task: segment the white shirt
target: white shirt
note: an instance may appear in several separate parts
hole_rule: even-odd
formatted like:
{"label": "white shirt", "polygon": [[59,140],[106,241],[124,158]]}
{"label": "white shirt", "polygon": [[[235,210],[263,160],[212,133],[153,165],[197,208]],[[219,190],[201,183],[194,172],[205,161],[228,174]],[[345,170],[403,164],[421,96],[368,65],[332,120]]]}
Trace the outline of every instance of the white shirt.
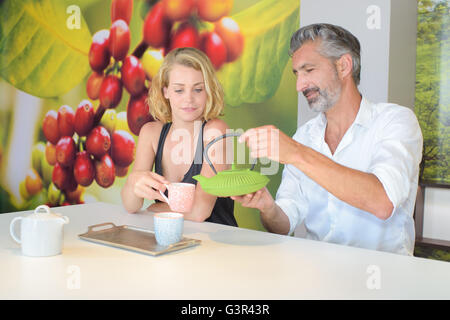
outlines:
{"label": "white shirt", "polygon": [[307,238],[341,244],[409,255],[413,254],[415,237],[414,222],[412,217],[417,193],[419,165],[422,157],[422,134],[416,116],[410,109],[394,104],[383,103],[373,104],[363,97],[358,113],[353,123],[347,131],[332,155],[324,139],[327,120],[323,112],[296,130],[293,139],[317,151],[344,166],[372,174],[378,177],[394,207],[392,214],[387,220],[380,219],[372,214],[352,206],[338,199],[292,165],[286,165],[283,171],[281,184],[276,194],[276,203],[290,219],[290,235],[299,223],[304,221],[307,233]]}

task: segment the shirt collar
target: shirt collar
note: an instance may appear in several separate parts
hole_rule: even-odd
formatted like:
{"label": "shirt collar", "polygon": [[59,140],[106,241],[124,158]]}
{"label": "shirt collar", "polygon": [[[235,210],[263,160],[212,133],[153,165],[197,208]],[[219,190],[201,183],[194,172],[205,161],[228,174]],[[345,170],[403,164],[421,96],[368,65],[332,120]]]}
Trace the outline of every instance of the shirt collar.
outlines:
{"label": "shirt collar", "polygon": [[372,116],[372,103],[369,101],[364,97],[362,97],[359,110],[356,117],[353,123],[367,128],[370,127]]}
{"label": "shirt collar", "polygon": [[[372,116],[372,103],[363,96],[362,97],[360,107],[354,121],[354,124],[356,124],[360,125],[364,127],[369,127],[371,122]],[[318,120],[317,125],[318,127],[322,128],[326,126],[327,122],[326,116],[324,112],[320,112],[318,116]]]}
{"label": "shirt collar", "polygon": [[[325,129],[327,124],[327,120],[324,112],[320,112],[317,116],[317,119],[314,125],[309,129],[309,133],[311,138],[314,145],[319,146],[324,139]],[[361,100],[360,107],[356,117],[353,123],[369,129],[372,117],[372,103],[363,96]]]}

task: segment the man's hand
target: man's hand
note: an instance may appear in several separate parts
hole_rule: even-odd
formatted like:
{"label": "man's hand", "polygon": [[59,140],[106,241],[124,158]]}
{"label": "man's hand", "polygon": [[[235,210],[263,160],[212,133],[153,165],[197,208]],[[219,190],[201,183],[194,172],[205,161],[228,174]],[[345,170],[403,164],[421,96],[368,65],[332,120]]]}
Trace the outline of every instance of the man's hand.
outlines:
{"label": "man's hand", "polygon": [[236,201],[240,202],[242,206],[250,208],[254,208],[259,210],[261,215],[261,221],[265,228],[270,232],[281,234],[288,234],[290,226],[289,220],[285,213],[276,204],[274,200],[269,192],[267,188],[262,188],[256,192],[249,194],[241,196],[232,196],[231,198]]}
{"label": "man's hand", "polygon": [[240,202],[242,206],[250,208],[254,208],[259,210],[262,212],[267,212],[274,208],[275,203],[274,200],[269,192],[266,187],[256,191],[256,192],[240,196],[232,196],[231,199]]}
{"label": "man's hand", "polygon": [[250,129],[243,133],[239,138],[240,143],[246,142],[251,151],[251,157],[256,158],[265,157],[271,160],[284,164],[293,164],[297,156],[298,152],[299,143],[294,140],[272,125],[264,126]]}

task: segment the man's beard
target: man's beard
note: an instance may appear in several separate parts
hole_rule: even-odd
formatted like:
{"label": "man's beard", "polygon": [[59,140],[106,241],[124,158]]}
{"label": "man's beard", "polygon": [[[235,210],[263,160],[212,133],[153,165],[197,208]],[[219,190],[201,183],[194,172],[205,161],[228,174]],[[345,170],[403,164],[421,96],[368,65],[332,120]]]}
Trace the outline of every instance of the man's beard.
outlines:
{"label": "man's beard", "polygon": [[313,98],[307,99],[309,106],[313,111],[318,112],[325,112],[335,105],[339,99],[341,94],[341,86],[338,80],[332,82],[336,86],[323,89],[316,87],[308,88],[302,92],[305,97],[311,92],[315,91],[319,94]]}

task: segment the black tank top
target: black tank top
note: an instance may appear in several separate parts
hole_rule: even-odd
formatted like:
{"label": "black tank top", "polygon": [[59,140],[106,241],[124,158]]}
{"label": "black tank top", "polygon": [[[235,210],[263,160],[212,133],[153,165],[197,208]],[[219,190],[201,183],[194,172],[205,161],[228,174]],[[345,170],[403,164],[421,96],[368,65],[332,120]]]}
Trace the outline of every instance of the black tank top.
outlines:
{"label": "black tank top", "polygon": [[[234,201],[230,198],[218,197],[212,211],[211,215],[204,221],[218,223],[226,225],[237,226],[236,220],[234,216]],[[206,121],[204,121],[198,139],[197,147],[194,156],[194,160],[189,169],[184,176],[181,182],[188,183],[197,184],[197,181],[191,177],[201,173],[203,163],[203,153],[204,149],[203,142],[203,131]],[[155,158],[155,173],[163,176],[162,163],[162,159],[164,143],[172,123],[165,123],[161,131],[157,151]],[[167,189],[166,194],[167,196]]]}

